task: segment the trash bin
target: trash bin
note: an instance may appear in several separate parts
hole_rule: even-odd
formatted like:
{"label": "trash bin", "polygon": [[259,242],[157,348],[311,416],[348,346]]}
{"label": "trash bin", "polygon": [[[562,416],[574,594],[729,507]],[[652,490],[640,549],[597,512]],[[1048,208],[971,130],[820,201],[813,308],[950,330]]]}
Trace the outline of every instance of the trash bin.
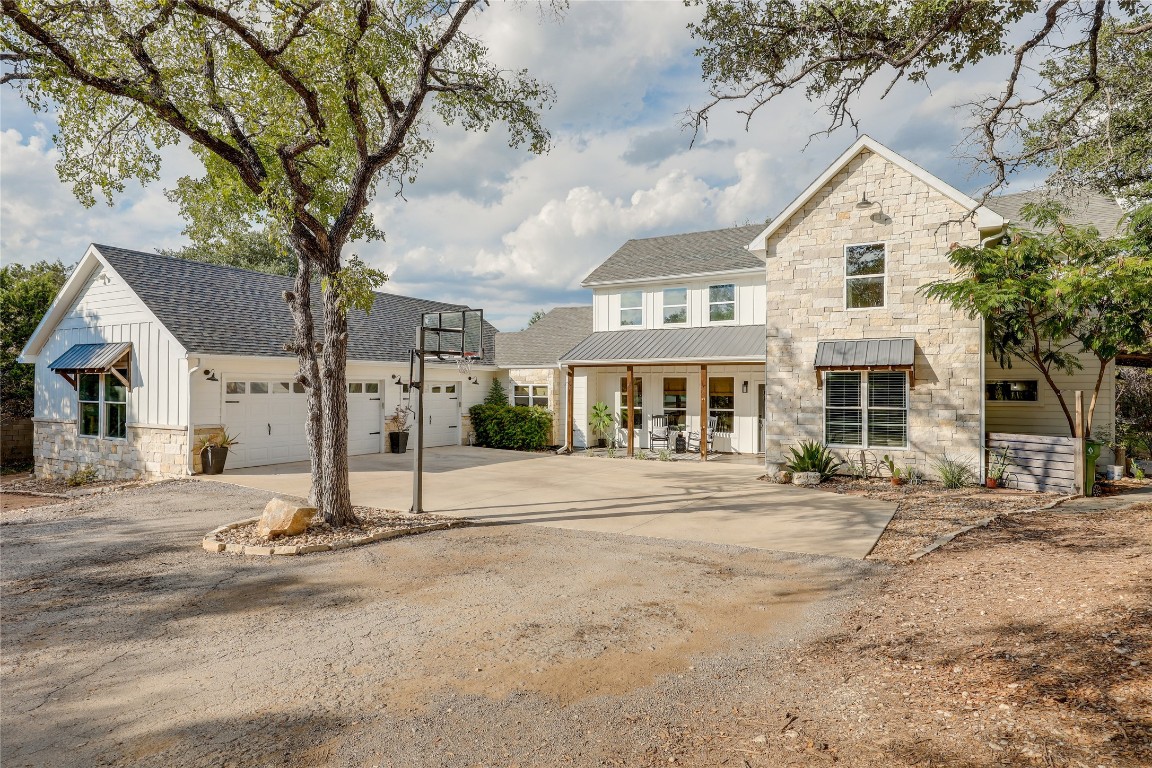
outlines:
{"label": "trash bin", "polygon": [[1085,445],[1085,496],[1092,496],[1095,479],[1096,463],[1101,454],[1103,443],[1087,441]]}

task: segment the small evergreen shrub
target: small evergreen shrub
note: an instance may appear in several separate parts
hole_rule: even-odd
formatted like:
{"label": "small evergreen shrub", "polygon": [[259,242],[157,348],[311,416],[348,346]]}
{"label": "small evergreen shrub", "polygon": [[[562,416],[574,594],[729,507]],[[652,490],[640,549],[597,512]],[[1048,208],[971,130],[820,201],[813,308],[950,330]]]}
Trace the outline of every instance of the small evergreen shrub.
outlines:
{"label": "small evergreen shrub", "polygon": [[484,405],[495,406],[508,406],[509,402],[507,394],[498,376],[493,378],[491,385],[484,401]]}
{"label": "small evergreen shrub", "polygon": [[822,480],[832,477],[843,463],[827,446],[815,441],[803,441],[798,448],[789,448],[792,457],[787,464],[788,469],[793,472],[819,472]]}
{"label": "small evergreen shrub", "polygon": [[549,445],[553,426],[553,414],[546,409],[536,406],[493,405],[486,403],[472,406],[469,410],[477,444],[484,447],[514,450],[531,451],[543,449]]}

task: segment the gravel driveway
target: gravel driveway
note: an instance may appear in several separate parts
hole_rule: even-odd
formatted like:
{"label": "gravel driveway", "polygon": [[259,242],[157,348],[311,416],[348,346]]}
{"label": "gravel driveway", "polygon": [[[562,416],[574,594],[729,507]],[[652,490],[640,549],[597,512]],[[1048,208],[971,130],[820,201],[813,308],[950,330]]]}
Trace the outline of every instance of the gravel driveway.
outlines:
{"label": "gravel driveway", "polygon": [[199,549],[200,536],[215,525],[255,514],[271,496],[262,490],[180,481],[6,515],[0,538],[3,596],[3,765],[336,766],[607,765],[662,739],[661,727],[741,697],[751,670],[762,671],[785,647],[823,632],[881,565],[729,547],[528,526],[478,527],[446,531],[306,558],[264,559],[208,554]]}

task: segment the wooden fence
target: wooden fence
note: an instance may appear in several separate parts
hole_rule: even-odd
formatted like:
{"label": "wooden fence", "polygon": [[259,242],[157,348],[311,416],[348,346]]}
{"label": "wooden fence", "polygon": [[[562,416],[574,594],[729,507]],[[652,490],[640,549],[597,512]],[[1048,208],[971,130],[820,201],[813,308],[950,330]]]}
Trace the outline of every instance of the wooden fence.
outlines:
{"label": "wooden fence", "polygon": [[989,463],[994,460],[994,456],[1007,448],[1009,452],[1006,482],[1007,487],[1025,490],[1071,494],[1082,494],[1084,486],[1084,442],[1083,438],[997,433],[987,433],[987,454]]}

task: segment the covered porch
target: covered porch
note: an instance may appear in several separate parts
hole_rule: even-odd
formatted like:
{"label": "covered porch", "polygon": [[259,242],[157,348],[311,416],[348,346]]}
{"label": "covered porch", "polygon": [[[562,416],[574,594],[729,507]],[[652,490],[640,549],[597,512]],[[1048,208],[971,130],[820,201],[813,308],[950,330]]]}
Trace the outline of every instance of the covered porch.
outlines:
{"label": "covered porch", "polygon": [[[729,326],[723,327],[602,332],[594,334],[564,356],[561,362],[565,369],[567,402],[565,431],[567,444],[575,449],[595,447],[601,436],[631,457],[639,451],[668,450],[675,453],[677,434],[682,434],[693,452],[706,459],[710,453],[754,455],[763,452],[764,374],[764,330],[758,326]],[[596,403],[606,403],[614,417],[611,434],[600,436],[590,430],[589,417]],[[669,429],[668,442],[657,441],[660,435],[659,418]],[[715,427],[708,429],[710,419]]]}

